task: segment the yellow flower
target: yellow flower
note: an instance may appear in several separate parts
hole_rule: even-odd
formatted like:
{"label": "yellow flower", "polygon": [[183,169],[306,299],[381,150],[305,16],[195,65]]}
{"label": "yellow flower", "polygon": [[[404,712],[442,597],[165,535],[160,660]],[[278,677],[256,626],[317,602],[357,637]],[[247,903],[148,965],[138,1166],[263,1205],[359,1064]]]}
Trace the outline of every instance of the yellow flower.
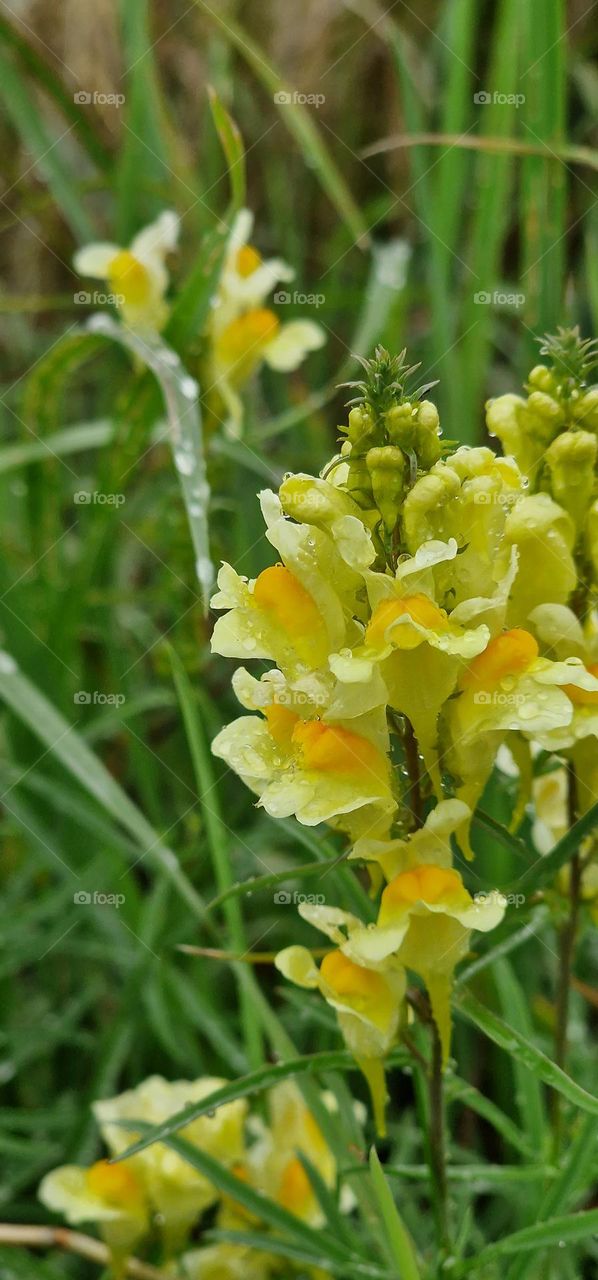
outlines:
{"label": "yellow flower", "polygon": [[575,528],[570,516],[545,492],[523,497],[509,513],[505,522],[504,535],[504,547],[516,547],[519,570],[509,597],[508,624],[512,626],[525,626],[532,610],[545,603],[566,604],[577,583],[577,571],[573,554],[575,539]]}
{"label": "yellow flower", "polygon": [[163,328],[168,316],[168,306],[164,300],[169,280],[164,260],[177,246],[179,223],[177,215],[171,211],[164,211],[155,221],[136,235],[128,249],[106,242],[90,244],[77,252],[74,258],[74,267],[79,274],[105,280],[112,300],[122,312],[124,320],[132,329],[158,332]]}
{"label": "yellow flower", "polygon": [[[438,719],[442,706],[454,691],[460,671],[470,659],[484,649],[490,637],[489,627],[484,623],[478,626],[463,624],[436,603],[433,597],[433,572],[437,565],[456,556],[457,548],[455,540],[450,543],[426,542],[414,556],[399,563],[395,579],[388,574],[365,572],[371,613],[362,644],[330,656],[330,667],[339,680],[348,684],[371,681],[378,667],[387,691],[387,703],[396,711],[407,716],[412,726],[437,795],[442,795],[437,742]],[[490,605],[489,601],[479,602],[481,610]],[[472,609],[467,622],[476,621]]]}
{"label": "yellow flower", "polygon": [[401,872],[423,864],[433,864],[439,867],[450,867],[452,863],[451,836],[462,828],[471,817],[469,808],[463,801],[456,799],[442,800],[429,812],[423,826],[403,838],[380,840],[364,837],[356,841],[349,859],[378,864],[387,882]]}
{"label": "yellow flower", "polygon": [[333,908],[305,903],[298,908],[303,917],[330,937],[353,964],[376,970],[379,976],[388,976],[388,970],[402,964],[420,975],[427,988],[446,1059],[450,1045],[450,999],[454,968],[467,952],[472,930],[488,931],[501,922],[506,905],[505,900],[496,891],[473,900],[464,886],[460,874],[452,868],[430,864],[420,864],[400,873],[391,880],[382,893],[377,923],[366,927],[351,914]]}
{"label": "yellow flower", "polygon": [[96,1223],[113,1255],[115,1270],[122,1266],[124,1259],[140,1238],[148,1232],[150,1227],[149,1210],[142,1181],[134,1170],[131,1161],[113,1165],[102,1159],[88,1168],[75,1165],[65,1165],[52,1170],[43,1178],[38,1194],[43,1204],[53,1212],[62,1215],[70,1224],[77,1226],[83,1223]]}
{"label": "yellow flower", "polygon": [[[213,753],[227,763],[260,798],[258,803],[273,817],[286,817],[294,814],[306,826],[328,821],[353,834],[387,829],[395,806],[391,791],[387,728],[383,708],[347,721],[333,722],[314,716],[314,708],[307,703],[294,710],[278,701],[262,706],[263,718],[255,716],[241,717],[223,728],[212,744]],[[247,684],[244,677],[236,686],[238,691]]]}
{"label": "yellow flower", "polygon": [[[288,1081],[276,1086],[267,1093],[268,1116],[266,1125],[253,1124],[258,1138],[248,1151],[245,1169],[248,1182],[262,1193],[275,1200],[291,1213],[314,1226],[324,1225],[325,1218],[299,1155],[305,1156],[318,1172],[329,1190],[335,1187],[337,1172],[336,1161],[300,1091],[293,1082]],[[321,1099],[326,1108],[334,1113],[337,1106],[335,1096],[325,1093]]]}
{"label": "yellow flower", "polygon": [[[318,989],[328,1004],[335,1009],[339,1026],[349,1050],[354,1056],[368,1083],[371,1092],[377,1129],[382,1136],[385,1132],[384,1112],[386,1099],[383,1060],[396,1040],[406,984],[404,970],[398,963],[388,965],[384,973],[350,959],[341,949],[333,951],[324,957],[319,970],[306,947],[290,946],[277,955],[275,963],[280,972],[297,985],[306,989]],[[358,927],[360,923],[356,918],[334,908],[320,909],[325,911],[326,927],[310,914],[302,912],[309,921],[329,934],[344,941],[339,926],[347,922]]]}
{"label": "yellow flower", "polygon": [[328,655],[331,650],[359,639],[360,631],[353,619],[359,608],[358,593],[363,590],[363,578],[358,565],[370,564],[375,555],[370,536],[361,522],[350,516],[339,526],[325,530],[287,519],[276,495],[267,491],[261,495],[268,540],[280,554],[283,563],[269,567],[252,582],[240,577],[230,565],[223,565],[218,578],[219,590],[212,600],[212,607],[229,611],[215,623],[211,649],[226,656],[275,659],[286,676],[292,679],[304,671],[328,667]]}
{"label": "yellow flower", "polygon": [[279,1271],[279,1259],[247,1246],[223,1242],[184,1253],[167,1273],[175,1280],[180,1280],[182,1276],[187,1280],[268,1280]]}
{"label": "yellow flower", "polygon": [[[218,1191],[186,1161],[162,1143],[156,1143],[130,1158],[129,1165],[144,1188],[152,1209],[161,1216],[165,1238],[172,1244],[184,1237],[197,1216],[218,1198]],[[110,1099],[94,1102],[93,1109],[103,1137],[112,1155],[119,1155],[133,1143],[138,1135],[134,1122],[138,1120],[154,1126],[168,1119],[189,1103],[201,1100],[226,1082],[221,1079],[204,1077],[194,1081],[168,1081],[158,1076],[151,1076],[134,1089]],[[218,1109],[215,1117],[200,1117],[179,1132],[182,1137],[226,1163],[231,1163],[240,1158],[244,1150],[244,1124],[247,1103],[238,1099]],[[130,1126],[122,1127],[120,1121],[131,1121]]]}
{"label": "yellow flower", "polygon": [[296,320],[281,324],[278,315],[263,303],[278,281],[291,281],[294,275],[293,269],[280,259],[263,260],[256,249],[248,243],[254,219],[249,210],[242,209],[238,215],[230,236],[225,262],[209,323],[211,387],[219,393],[228,414],[226,426],[230,434],[239,435],[243,410],[238,390],[264,362],[275,370],[288,372],[297,368],[308,353],[321,347],[325,340],[324,330],[313,321]]}
{"label": "yellow flower", "polygon": [[418,479],[405,498],[403,520],[408,551],[414,555],[422,544],[430,540],[455,541],[460,555],[439,561],[434,571],[435,599],[451,598],[451,607],[478,597],[491,598],[510,567],[510,548],[505,545],[503,536],[507,515],[522,493],[522,478],[512,458],[498,458],[487,448],[468,448],[464,446],[433,466],[427,474]]}
{"label": "yellow flower", "polygon": [[538,644],[531,632],[515,627],[493,639],[484,652],[474,659],[460,680],[460,695],[448,706],[447,717],[451,739],[450,763],[458,778],[457,793],[472,809],[479,798],[491,771],[498,748],[508,730],[517,730],[538,739],[549,731],[561,731],[571,725],[574,705],[570,695],[573,688],[581,695],[598,687],[595,677],[587,671],[580,658],[572,656],[560,662],[540,657]]}

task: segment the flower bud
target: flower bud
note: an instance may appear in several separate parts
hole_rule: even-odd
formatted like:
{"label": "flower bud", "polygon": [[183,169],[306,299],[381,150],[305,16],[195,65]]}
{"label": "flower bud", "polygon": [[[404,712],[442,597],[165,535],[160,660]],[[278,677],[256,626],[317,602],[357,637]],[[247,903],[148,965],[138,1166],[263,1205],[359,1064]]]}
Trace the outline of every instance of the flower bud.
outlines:
{"label": "flower bud", "polygon": [[346,515],[359,516],[359,511],[354,502],[348,495],[329,481],[303,474],[291,474],[283,480],[279,492],[281,502],[284,512],[297,521],[312,524],[321,528],[329,526],[334,520]]}
{"label": "flower bud", "polygon": [[571,410],[573,418],[585,428],[594,431],[598,431],[598,386],[593,386],[583,393],[573,405]]}
{"label": "flower bud", "polygon": [[354,457],[353,452],[348,459],[349,465],[346,486],[349,493],[360,508],[368,509],[375,504],[373,499],[371,479],[364,455]]}
{"label": "flower bud", "polygon": [[347,435],[355,452],[363,453],[372,442],[372,438],[375,430],[375,424],[371,415],[366,406],[360,405],[352,408],[349,413]]}
{"label": "flower bud", "polygon": [[415,442],[416,421],[415,420],[414,407],[410,401],[392,407],[385,415],[385,422],[389,440],[393,444],[398,445],[405,449],[413,449]]}
{"label": "flower bud", "polygon": [[546,366],[542,364],[537,364],[531,371],[528,378],[528,384],[531,389],[543,392],[549,395],[553,395],[556,389],[556,379],[553,372]]}
{"label": "flower bud", "polygon": [[399,506],[403,496],[407,461],[401,449],[395,446],[372,447],[365,456],[375,503],[381,515],[386,529],[390,532],[394,529],[399,513]]}
{"label": "flower bud", "polygon": [[528,409],[531,415],[542,422],[542,433],[548,431],[551,435],[560,427],[565,424],[566,417],[563,409],[556,399],[542,391],[532,391],[528,398]]}
{"label": "flower bud", "polygon": [[570,515],[579,530],[583,526],[588,505],[591,499],[594,485],[594,471],[598,449],[598,439],[587,430],[565,431],[555,438],[546,453],[546,463],[550,473],[550,489],[553,497]]}
{"label": "flower bud", "polygon": [[598,585],[598,499],[596,499],[591,506],[587,516],[585,529],[587,550],[593,568],[594,582]]}

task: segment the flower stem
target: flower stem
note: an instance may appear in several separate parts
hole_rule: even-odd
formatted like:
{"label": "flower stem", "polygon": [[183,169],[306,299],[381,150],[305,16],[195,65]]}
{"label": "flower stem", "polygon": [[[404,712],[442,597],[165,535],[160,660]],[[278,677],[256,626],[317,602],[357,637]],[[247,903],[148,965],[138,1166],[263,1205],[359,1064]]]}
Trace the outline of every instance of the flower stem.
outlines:
{"label": "flower stem", "polygon": [[423,800],[421,786],[421,775],[419,750],[417,740],[412,726],[409,720],[405,717],[404,747],[406,764],[410,782],[410,786],[406,801],[407,806],[418,828],[423,825]]}
{"label": "flower stem", "polygon": [[[111,1252],[105,1244],[94,1238],[79,1232],[60,1227],[16,1224],[0,1224],[0,1245],[27,1248],[60,1248],[96,1263],[103,1268],[111,1267]],[[165,1273],[130,1256],[125,1262],[123,1274],[135,1280],[164,1280]]]}
{"label": "flower stem", "polygon": [[450,1252],[450,1239],[445,1142],[445,1115],[443,1077],[442,1047],[435,1021],[431,1019],[430,1024],[432,1036],[432,1058],[429,1074],[429,1142],[431,1171],[435,1194],[435,1201],[441,1253],[445,1256]]}
{"label": "flower stem", "polygon": [[[569,897],[569,915],[559,934],[559,967],[556,1000],[556,1018],[554,1048],[554,1055],[557,1066],[564,1070],[566,1066],[568,1046],[568,1029],[572,972],[578,923],[581,891],[582,865],[580,856],[578,852],[572,856],[570,864]],[[562,1097],[556,1090],[552,1096],[552,1110],[554,1157],[558,1157],[561,1148],[563,1134]],[[574,825],[577,815],[577,787],[574,767],[569,766],[569,813],[570,825]]]}

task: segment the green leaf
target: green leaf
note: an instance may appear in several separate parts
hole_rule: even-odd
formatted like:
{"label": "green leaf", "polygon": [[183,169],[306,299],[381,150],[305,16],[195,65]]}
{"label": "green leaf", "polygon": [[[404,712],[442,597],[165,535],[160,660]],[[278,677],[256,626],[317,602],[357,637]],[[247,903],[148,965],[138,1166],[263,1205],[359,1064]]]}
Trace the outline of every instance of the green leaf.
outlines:
{"label": "green leaf", "polygon": [[549,853],[538,857],[537,861],[519,878],[511,883],[504,892],[521,893],[528,897],[554,880],[560,870],[579,849],[583,840],[598,828],[598,802],[596,802],[570,829],[557,843]]}
{"label": "green leaf", "polygon": [[[531,1071],[514,1054],[513,1067],[516,1087],[515,1094],[522,1127],[527,1134],[531,1145],[540,1157],[547,1141],[546,1118],[541,1083],[535,1072]],[[509,1017],[509,1023],[529,1041],[533,1033],[533,1026],[526,996],[508,960],[502,958],[494,962],[492,972],[498,991],[503,1014]]]}
{"label": "green leaf", "polygon": [[[79,243],[97,239],[95,228],[84,207],[77,190],[75,175],[70,173],[64,163],[58,139],[51,137],[46,128],[42,114],[36,105],[35,98],[17,70],[10,55],[0,49],[0,93],[6,110],[27,152],[31,154],[37,173],[46,181],[56,203]],[[74,121],[62,134],[70,134],[75,128]]]}
{"label": "green leaf", "polygon": [[382,1221],[384,1225],[392,1256],[399,1269],[400,1280],[421,1280],[412,1242],[399,1213],[383,1173],[376,1150],[372,1146],[370,1154],[370,1172]]}
{"label": "green leaf", "polygon": [[232,206],[231,213],[235,213],[244,206],[246,195],[246,177],[245,154],[242,136],[235,121],[226,109],[214,88],[208,84],[209,101],[214,122],[228,165],[228,173],[231,186]]}
{"label": "green leaf", "polygon": [[[158,1141],[163,1141],[199,1117],[213,1113],[220,1107],[238,1099],[251,1096],[273,1087],[285,1079],[306,1073],[312,1075],[335,1070],[359,1071],[353,1056],[346,1050],[332,1050],[291,1058],[274,1064],[268,1063],[247,1075],[220,1087],[200,1101],[192,1103],[161,1124],[148,1129],[143,1138],[122,1153],[119,1159],[124,1159]],[[405,1064],[410,1060],[406,1051],[396,1051],[389,1057],[389,1063],[394,1065]]]}
{"label": "green leaf", "polygon": [[521,1230],[479,1251],[475,1258],[469,1259],[455,1274],[459,1277],[509,1255],[523,1251],[535,1251],[552,1246],[563,1248],[569,1245],[596,1235],[598,1231],[598,1208],[588,1211],[553,1219],[545,1223],[539,1223]]}
{"label": "green leaf", "polygon": [[202,0],[194,0],[198,7],[221,27],[223,36],[232,43],[242,58],[246,60],[270,96],[280,108],[281,119],[300,146],[307,164],[315,173],[334,206],[355,240],[360,247],[366,247],[369,241],[369,232],[361,211],[354,200],[349,187],[337,166],[307,108],[303,103],[292,101],[292,91],[268,62],[262,50],[240,25],[228,13],[225,20],[219,16],[216,10]]}
{"label": "green leaf", "polygon": [[108,419],[94,421],[94,422],[75,424],[53,433],[44,440],[6,445],[0,449],[0,474],[26,466],[34,462],[65,457],[71,454],[102,447],[112,441],[114,434],[114,424]]}
{"label": "green leaf", "polygon": [[463,1016],[523,1066],[582,1110],[598,1116],[598,1099],[582,1088],[516,1029],[511,1027],[468,992],[459,991],[454,998],[455,1012]]}
{"label": "green leaf", "polygon": [[112,817],[116,819],[134,838],[144,853],[159,866],[176,887],[195,915],[203,920],[205,916],[205,904],[182,870],[174,853],[162,840],[159,835],[76,731],[35,686],[22,674],[9,654],[0,652],[0,695],[11,709],[44,744],[47,748]]}
{"label": "green leaf", "polygon": [[156,335],[148,334],[141,336],[103,313],[98,313],[89,323],[94,333],[118,343],[140,360],[155,376],[163,395],[169,428],[169,440],[185,506],[195,554],[195,567],[200,586],[205,611],[207,614],[213,579],[213,568],[210,555],[208,520],[209,489],[206,474],[198,384],[185,370],[177,354]]}

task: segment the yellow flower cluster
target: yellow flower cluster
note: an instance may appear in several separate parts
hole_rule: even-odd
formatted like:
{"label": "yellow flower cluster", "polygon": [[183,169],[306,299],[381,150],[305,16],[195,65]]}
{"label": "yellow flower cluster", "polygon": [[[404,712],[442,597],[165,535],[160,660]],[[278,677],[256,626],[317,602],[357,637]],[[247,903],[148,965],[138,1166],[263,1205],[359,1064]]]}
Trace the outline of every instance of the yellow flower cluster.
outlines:
{"label": "yellow flower cluster", "polygon": [[[213,1184],[164,1143],[156,1143],[116,1164],[105,1158],[88,1167],[72,1165],[58,1167],[45,1176],[38,1192],[44,1205],[73,1224],[96,1223],[112,1252],[114,1276],[123,1275],[126,1256],[143,1241],[159,1234],[166,1259],[177,1255],[172,1274],[183,1274],[194,1280],[268,1280],[278,1272],[278,1258],[243,1245],[221,1243],[180,1253],[205,1210],[217,1208],[216,1225],[223,1230],[244,1232],[259,1225],[239,1203],[222,1196]],[[321,1209],[300,1157],[305,1157],[329,1189],[336,1185],[337,1165],[295,1083],[284,1082],[271,1089],[267,1096],[268,1121],[249,1113],[245,1100],[232,1101],[195,1120],[179,1131],[179,1136],[228,1167],[238,1179],[315,1227],[323,1222]],[[193,1081],[169,1081],[154,1075],[129,1092],[93,1104],[93,1111],[111,1159],[120,1155],[140,1137],[135,1121],[154,1126],[162,1123],[193,1102],[200,1102],[227,1082],[206,1077]],[[323,1104],[334,1111],[335,1099],[324,1093]],[[341,1205],[346,1211],[353,1206],[349,1195]]]}
{"label": "yellow flower cluster", "polygon": [[[312,320],[294,319],[281,324],[280,315],[265,303],[277,283],[293,281],[294,270],[280,258],[264,259],[249,241],[253,226],[253,214],[247,209],[241,209],[234,220],[227,243],[222,269],[203,336],[207,350],[203,380],[205,395],[218,421],[223,414],[225,430],[234,437],[240,433],[244,409],[238,391],[264,363],[280,373],[295,370],[310,352],[322,347],[326,337],[323,327]],[[166,259],[177,247],[180,220],[173,211],[167,210],[135,236],[128,249],[111,242],[94,242],[75,253],[74,266],[77,273],[104,281],[109,291],[98,300],[114,305],[129,328],[147,336],[161,332],[169,319],[170,309],[166,299],[169,282]],[[291,298],[285,291],[274,298],[285,303]]]}
{"label": "yellow flower cluster", "polygon": [[[248,712],[219,732],[212,750],[237,772],[272,817],[293,816],[310,827],[325,821],[348,837],[351,859],[367,863],[379,895],[376,922],[364,922],[335,906],[302,904],[301,915],[329,937],[334,946],[318,968],[307,949],[290,946],[276,958],[279,969],[300,986],[318,989],[336,1011],[343,1035],[370,1083],[379,1126],[383,1126],[384,1057],[402,1031],[406,968],[419,976],[426,986],[446,1059],[450,1041],[450,996],[454,966],[468,951],[472,930],[491,930],[502,918],[506,903],[495,891],[472,898],[454,864],[454,837],[468,857],[470,818],[508,733],[560,747],[597,730],[598,677],[569,604],[580,583],[573,518],[558,500],[560,489],[534,488],[514,457],[498,458],[488,447],[443,449],[436,408],[425,396],[427,386],[409,394],[404,385],[412,370],[380,349],[365,366],[339,453],[319,476],[289,475],[278,492],[260,495],[267,536],[279,559],[251,582],[224,564],[212,606],[225,612],[214,625],[213,651],[235,659],[265,659],[277,665],[257,679],[242,665],[232,677],[237,698]],[[496,431],[500,401],[489,410]]]}

